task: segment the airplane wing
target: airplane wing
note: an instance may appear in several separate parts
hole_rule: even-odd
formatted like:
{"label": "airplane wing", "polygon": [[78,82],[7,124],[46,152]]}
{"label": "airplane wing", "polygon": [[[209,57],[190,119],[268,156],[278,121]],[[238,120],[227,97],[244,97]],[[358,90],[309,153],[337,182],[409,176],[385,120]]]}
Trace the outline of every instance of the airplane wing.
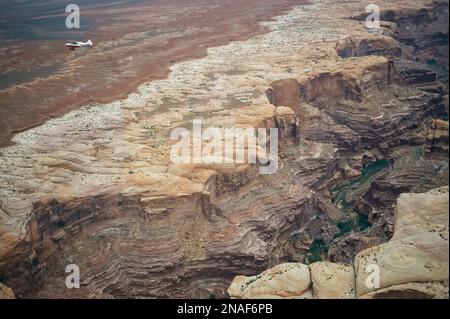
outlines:
{"label": "airplane wing", "polygon": [[76,42],[72,42],[64,44],[69,47],[81,47],[81,44]]}

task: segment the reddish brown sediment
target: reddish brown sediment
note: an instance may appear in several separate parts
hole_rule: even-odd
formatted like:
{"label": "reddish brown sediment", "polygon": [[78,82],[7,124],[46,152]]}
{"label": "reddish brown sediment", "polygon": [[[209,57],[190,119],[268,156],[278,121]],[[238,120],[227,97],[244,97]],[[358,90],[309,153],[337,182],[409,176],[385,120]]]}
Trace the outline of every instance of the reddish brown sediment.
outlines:
{"label": "reddish brown sediment", "polygon": [[[14,136],[15,146],[0,148],[0,295],[21,298],[135,298],[320,297],[419,297],[448,298],[448,220],[448,186],[436,194],[424,194],[409,202],[408,197],[448,184],[448,120],[448,85],[438,82],[437,72],[425,65],[430,53],[448,52],[448,44],[440,40],[448,35],[448,14],[433,0],[384,0],[379,6],[394,13],[396,22],[382,21],[380,30],[367,30],[364,21],[347,18],[360,15],[371,1],[343,2],[339,0],[320,0],[306,6],[298,6],[264,26],[271,31],[244,41],[209,49],[206,57],[175,64],[167,79],[146,84],[122,101],[78,109]],[[278,134],[278,156],[269,162],[278,168],[274,174],[264,175],[260,164],[227,163],[222,155],[212,154],[217,163],[173,162],[174,128],[191,128],[194,120],[201,120],[203,128],[275,129]],[[361,291],[358,278],[375,259],[386,263],[380,273],[387,271],[378,291]],[[252,276],[286,261],[312,265],[280,268],[246,280],[234,290],[227,290],[236,275]],[[65,268],[71,263],[80,266],[80,289],[67,289]],[[356,265],[356,256],[369,248],[369,254]],[[97,52],[94,47],[88,55],[113,54],[114,50]],[[132,41],[121,39],[120,48],[132,46]],[[249,143],[235,148],[249,154]],[[295,290],[283,289],[283,283],[296,284]],[[208,149],[202,136],[202,154]],[[329,262],[313,265],[319,259]]]}
{"label": "reddish brown sediment", "polygon": [[[124,7],[102,8],[83,11],[83,17],[95,17],[95,30],[85,32],[84,36],[93,40],[95,45],[92,49],[73,53],[64,50],[63,41],[17,42],[7,43],[0,52],[0,62],[1,76],[17,71],[37,70],[35,76],[3,88],[0,92],[0,146],[10,145],[13,134],[40,124],[50,118],[59,116],[78,107],[91,103],[107,103],[125,97],[144,82],[165,78],[169,72],[169,67],[178,62],[205,56],[207,48],[249,38],[264,31],[259,21],[269,20],[289,9],[294,5],[305,3],[305,0],[278,0],[242,1],[196,0],[185,3],[178,0],[152,2]],[[48,71],[38,71],[44,67]],[[125,18],[127,23],[121,23]]]}

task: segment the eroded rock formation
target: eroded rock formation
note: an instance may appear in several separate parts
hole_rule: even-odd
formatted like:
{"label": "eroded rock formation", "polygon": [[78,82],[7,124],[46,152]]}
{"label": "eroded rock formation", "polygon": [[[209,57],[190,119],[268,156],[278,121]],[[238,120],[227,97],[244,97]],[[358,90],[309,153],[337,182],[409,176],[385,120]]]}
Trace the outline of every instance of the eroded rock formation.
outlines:
{"label": "eroded rock formation", "polygon": [[[415,290],[421,293],[425,293],[431,297],[448,298],[449,260],[449,243],[448,239],[449,233],[449,200],[448,187],[421,194],[401,194],[397,201],[395,216],[395,229],[394,234],[390,241],[381,245],[370,248],[359,253],[354,260],[356,274],[356,288],[357,296],[363,297],[367,294],[374,298],[379,294],[392,294]],[[380,269],[380,287],[376,289],[367,287],[365,270],[369,264],[377,265]],[[411,282],[417,285],[417,290],[411,287]],[[378,294],[377,289],[383,289]],[[446,290],[446,294],[441,293]]]}
{"label": "eroded rock formation", "polygon": [[[239,276],[234,279],[228,291],[231,298],[324,298],[333,299],[362,298],[404,299],[419,298],[448,298],[449,261],[449,207],[449,199],[448,186],[420,194],[403,194],[398,198],[396,206],[396,219],[394,236],[389,242],[361,251],[354,260],[354,267],[330,262],[317,262],[307,266],[303,264],[281,264],[259,275],[250,277]],[[379,280],[368,276],[376,269],[368,266],[376,266]]]}
{"label": "eroded rock formation", "polygon": [[6,286],[1,283],[0,284],[0,299],[15,299],[15,297],[14,292],[10,288]]}
{"label": "eroded rock formation", "polygon": [[[0,281],[12,288],[18,297],[151,297],[227,297],[229,284],[236,275],[251,275],[286,262],[294,262],[266,272],[256,280],[241,277],[230,294],[234,297],[270,296],[293,297],[350,298],[356,293],[349,281],[353,272],[351,265],[356,254],[389,241],[395,228],[394,204],[399,194],[406,192],[424,192],[448,183],[448,156],[441,151],[449,148],[445,140],[445,126],[448,109],[448,86],[436,82],[438,73],[418,60],[410,67],[411,56],[404,53],[404,46],[402,26],[414,24],[421,30],[449,30],[443,20],[414,19],[424,11],[433,14],[442,6],[422,1],[382,2],[383,11],[396,13],[392,22],[383,22],[384,35],[373,35],[356,17],[364,8],[363,2],[314,2],[310,5],[296,7],[285,15],[264,24],[271,32],[247,40],[208,50],[208,57],[174,65],[168,79],[144,84],[126,99],[109,104],[85,107],[14,137],[16,145],[0,149]],[[280,140],[278,171],[271,175],[261,175],[259,169],[263,165],[243,164],[173,164],[170,159],[171,146],[176,142],[169,138],[173,128],[191,128],[192,121],[201,118],[204,127],[233,128],[278,128]],[[65,267],[69,264],[78,264],[81,272],[81,289],[67,289],[65,285]],[[326,280],[345,283],[335,289],[326,285]],[[302,282],[301,286],[282,288],[292,280]],[[424,76],[418,64],[432,74]],[[318,263],[322,259],[341,264]],[[404,79],[414,78],[414,86]],[[430,141],[430,133],[439,138]]]}

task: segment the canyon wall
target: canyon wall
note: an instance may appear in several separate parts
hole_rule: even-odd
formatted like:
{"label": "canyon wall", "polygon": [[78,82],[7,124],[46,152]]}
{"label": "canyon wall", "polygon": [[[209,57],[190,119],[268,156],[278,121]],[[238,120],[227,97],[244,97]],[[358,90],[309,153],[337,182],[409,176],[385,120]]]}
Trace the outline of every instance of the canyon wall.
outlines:
{"label": "canyon wall", "polygon": [[[448,23],[441,19],[442,3],[418,1],[381,2],[387,21],[383,21],[383,34],[369,32],[359,17],[364,10],[366,2],[313,1],[310,5],[298,6],[286,14],[262,25],[271,31],[248,40],[210,49],[207,57],[174,65],[167,79],[144,84],[126,99],[107,104],[82,108],[15,136],[15,145],[0,150],[0,282],[11,288],[17,297],[50,298],[91,297],[95,298],[278,297],[311,297],[328,298],[387,297],[414,289],[415,296],[448,297],[440,292],[449,266],[439,259],[421,284],[409,284],[416,279],[390,276],[379,291],[367,291],[360,287],[360,273],[365,254],[374,259],[381,248],[397,252],[402,221],[411,217],[408,211],[396,215],[393,207],[401,193],[421,193],[448,184],[448,85],[424,59],[411,60],[410,46],[421,52],[424,44],[404,40],[404,27],[412,25],[421,32],[448,31]],[[280,141],[278,171],[270,175],[260,175],[261,164],[175,164],[170,161],[171,146],[170,133],[173,128],[191,128],[193,120],[200,118],[204,127],[231,128],[278,128]],[[448,227],[442,207],[443,195],[427,194],[429,209],[436,209],[437,243],[448,246]],[[67,264],[79,265],[81,273],[81,289],[67,289],[65,284]],[[427,242],[433,229],[427,229],[424,238],[411,238]],[[433,295],[426,286],[431,282],[438,292]],[[437,19],[419,19],[424,13]],[[421,246],[413,241],[412,250]],[[422,227],[419,220],[413,227]]]}
{"label": "canyon wall", "polygon": [[[395,215],[395,232],[391,240],[386,243],[366,249],[358,253],[352,265],[324,262],[315,262],[308,266],[300,263],[281,264],[258,275],[250,277],[237,276],[227,291],[232,298],[282,298],[352,299],[356,298],[391,299],[429,299],[433,298],[448,299],[448,283],[449,273],[448,269],[449,251],[448,233],[449,211],[449,201],[448,186],[420,194],[403,194],[397,199]],[[380,278],[374,279],[374,266],[378,267],[376,271]]]}

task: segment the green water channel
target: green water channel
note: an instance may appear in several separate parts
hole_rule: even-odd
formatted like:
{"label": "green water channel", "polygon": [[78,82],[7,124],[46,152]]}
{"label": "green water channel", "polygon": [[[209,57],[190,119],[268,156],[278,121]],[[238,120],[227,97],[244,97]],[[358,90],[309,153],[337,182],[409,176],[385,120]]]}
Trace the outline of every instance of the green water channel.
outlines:
{"label": "green water channel", "polygon": [[[346,198],[349,193],[361,192],[362,186],[373,181],[380,172],[390,166],[390,160],[378,160],[373,163],[362,168],[361,175],[357,178],[351,180],[337,185],[331,190],[332,194],[332,204],[339,209],[344,217],[339,221],[336,224],[339,230],[335,235],[334,238],[338,238],[353,231],[361,231],[370,227],[370,224],[367,216],[360,214],[347,202]],[[322,257],[328,253],[328,247],[325,241],[319,238],[314,240],[311,245],[307,257],[307,262],[308,264],[322,260]]]}
{"label": "green water channel", "polygon": [[331,190],[332,194],[332,203],[342,212],[344,219],[336,223],[339,230],[335,237],[340,237],[354,230],[359,231],[366,229],[370,226],[367,216],[360,214],[358,214],[346,199],[348,194],[360,192],[362,188],[362,186],[373,181],[378,174],[390,165],[389,160],[382,159],[384,160],[378,160],[373,163],[363,167],[361,176],[341,184],[337,185]]}

